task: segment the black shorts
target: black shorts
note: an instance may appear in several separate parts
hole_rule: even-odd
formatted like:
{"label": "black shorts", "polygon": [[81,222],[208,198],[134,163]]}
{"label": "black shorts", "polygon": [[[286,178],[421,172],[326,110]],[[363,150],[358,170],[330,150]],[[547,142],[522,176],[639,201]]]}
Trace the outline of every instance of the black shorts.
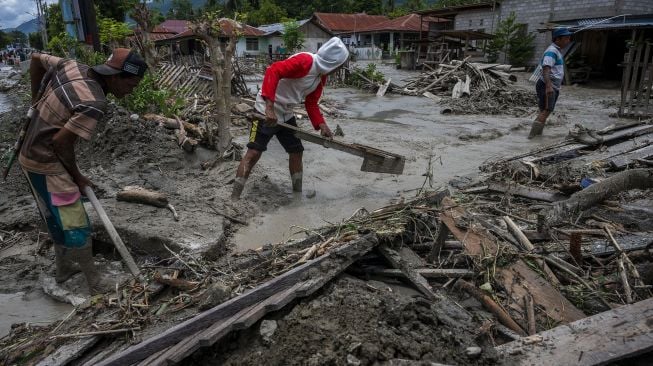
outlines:
{"label": "black shorts", "polygon": [[[249,141],[247,145],[248,148],[263,152],[267,150],[267,146],[272,137],[276,136],[278,140],[287,153],[296,153],[303,152],[304,148],[300,139],[295,136],[293,131],[279,126],[271,127],[267,127],[262,122],[254,120],[250,128]],[[286,123],[294,126],[298,126],[294,117],[284,123]]]}
{"label": "black shorts", "polygon": [[536,84],[536,94],[537,92],[539,110],[541,111],[546,110],[553,113],[559,94],[559,90],[555,89],[553,95],[546,96],[546,84],[542,80],[538,80]]}

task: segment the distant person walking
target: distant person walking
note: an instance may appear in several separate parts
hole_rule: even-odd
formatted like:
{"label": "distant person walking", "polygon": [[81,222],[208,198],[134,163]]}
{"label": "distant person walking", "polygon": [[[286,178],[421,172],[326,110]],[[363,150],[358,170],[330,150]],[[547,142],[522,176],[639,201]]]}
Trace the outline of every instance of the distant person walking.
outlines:
{"label": "distant person walking", "polygon": [[542,69],[542,73],[536,84],[536,91],[538,99],[539,114],[532,125],[528,138],[531,139],[542,134],[546,120],[553,111],[557,101],[564,76],[564,61],[562,51],[570,44],[572,33],[566,28],[555,28],[552,33],[552,37],[553,43],[546,49],[540,62]]}

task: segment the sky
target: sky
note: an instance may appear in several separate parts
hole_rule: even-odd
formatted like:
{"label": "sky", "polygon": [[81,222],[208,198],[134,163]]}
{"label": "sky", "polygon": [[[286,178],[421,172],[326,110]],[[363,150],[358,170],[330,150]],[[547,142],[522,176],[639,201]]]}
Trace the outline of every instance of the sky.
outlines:
{"label": "sky", "polygon": [[[0,0],[0,29],[16,27],[25,22],[36,17],[36,4],[34,0]],[[58,2],[58,0],[44,0],[49,4]]]}

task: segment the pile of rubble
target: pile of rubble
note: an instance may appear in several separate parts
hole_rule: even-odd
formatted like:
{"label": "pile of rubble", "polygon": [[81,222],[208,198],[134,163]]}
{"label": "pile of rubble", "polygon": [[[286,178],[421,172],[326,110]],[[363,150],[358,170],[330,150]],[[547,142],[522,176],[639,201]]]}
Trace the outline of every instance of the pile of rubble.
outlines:
{"label": "pile of rubble", "polygon": [[447,106],[442,113],[467,114],[504,114],[523,115],[527,113],[527,108],[533,108],[536,104],[535,94],[531,91],[524,90],[513,85],[518,79],[510,72],[517,70],[510,65],[498,64],[485,64],[454,60],[447,64],[440,64],[436,67],[413,78],[407,80],[406,84],[401,88],[393,87],[391,91],[409,95],[422,95],[442,103]]}

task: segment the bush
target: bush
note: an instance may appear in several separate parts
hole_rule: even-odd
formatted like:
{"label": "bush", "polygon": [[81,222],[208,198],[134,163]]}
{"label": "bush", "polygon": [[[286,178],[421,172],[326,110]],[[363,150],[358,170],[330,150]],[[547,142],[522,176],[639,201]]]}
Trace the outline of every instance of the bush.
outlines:
{"label": "bush", "polygon": [[92,66],[104,63],[107,57],[102,53],[93,51],[90,47],[79,42],[65,33],[61,33],[53,37],[49,40],[47,48],[56,56],[75,59],[81,63]]}
{"label": "bush", "polygon": [[365,69],[354,66],[353,70],[350,74],[346,82],[349,85],[357,87],[370,86],[368,81],[364,79],[361,75],[370,80],[378,84],[385,83],[385,79],[383,74],[376,69],[376,63],[369,63]]}
{"label": "bush", "polygon": [[148,113],[154,113],[161,114],[168,117],[172,117],[176,114],[179,114],[184,104],[183,99],[179,98],[174,91],[159,87],[158,82],[159,76],[148,72],[131,94],[119,101],[119,104],[131,111],[141,114]]}
{"label": "bush", "polygon": [[499,23],[497,30],[494,37],[490,42],[488,46],[488,61],[493,62],[497,62],[501,54],[503,54],[503,62],[509,62],[516,66],[520,66],[524,65],[532,58],[534,51],[534,47],[533,43],[535,38],[534,34],[527,34],[524,30],[524,25],[517,23],[515,14],[513,11],[509,17]]}

